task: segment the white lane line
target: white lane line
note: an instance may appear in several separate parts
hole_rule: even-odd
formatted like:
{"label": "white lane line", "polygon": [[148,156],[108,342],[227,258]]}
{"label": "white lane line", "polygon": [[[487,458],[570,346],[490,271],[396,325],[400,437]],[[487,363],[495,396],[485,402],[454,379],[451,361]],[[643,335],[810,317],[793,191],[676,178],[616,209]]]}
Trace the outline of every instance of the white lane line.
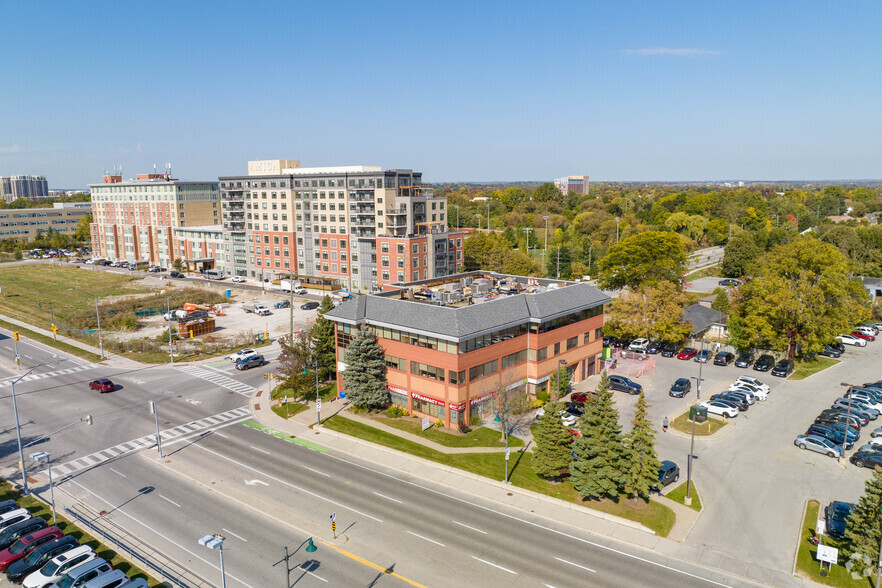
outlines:
{"label": "white lane line", "polygon": [[212,434],[220,436],[220,437],[229,439],[229,436],[223,434],[218,432],[215,430],[210,430],[210,431]]}
{"label": "white lane line", "polygon": [[222,528],[222,530],[231,535],[245,542],[248,542],[248,540],[229,530],[224,528]]}
{"label": "white lane line", "polygon": [[193,444],[191,447],[204,451],[237,465],[242,468],[246,469],[272,480],[321,500],[340,507],[380,523],[384,522],[381,519],[355,509],[316,493],[271,475],[217,452],[197,444]]}
{"label": "white lane line", "polygon": [[252,445],[250,445],[251,448],[255,450],[266,454],[271,455],[271,452],[258,448]]}
{"label": "white lane line", "polygon": [[26,354],[23,354],[23,356],[29,359],[33,359],[32,357]]}
{"label": "white lane line", "polygon": [[554,556],[555,559],[559,561],[582,569],[596,574],[596,570],[580,565],[558,557]]}
{"label": "white lane line", "polygon": [[388,500],[401,504],[403,504],[402,501],[396,499],[379,493],[377,492],[373,492],[373,494]]}
{"label": "white lane line", "polygon": [[307,564],[305,563],[298,567],[307,574],[314,577],[319,580],[324,581],[322,582],[328,583],[328,580],[325,579],[307,570],[305,566],[307,566],[311,564]]}
{"label": "white lane line", "polygon": [[320,471],[307,466],[301,466],[306,469],[323,476],[328,477],[334,477],[329,474]]}
{"label": "white lane line", "polygon": [[164,496],[160,494],[158,496],[163,499],[172,504],[180,508],[181,508],[181,505]]}
{"label": "white lane line", "polygon": [[[162,533],[151,527],[139,519],[128,513],[123,510],[121,505],[115,505],[87,488],[75,480],[71,480],[70,483],[77,485],[83,490],[89,493],[96,498],[110,506],[113,510],[127,517],[151,531],[161,538],[167,541],[176,547],[196,558],[217,571],[221,571],[217,565],[201,557],[196,553],[169,538],[168,533]],[[254,588],[228,571],[225,575],[240,583],[247,588]]]}
{"label": "white lane line", "polygon": [[487,532],[470,526],[460,522],[453,520],[453,523],[469,529],[486,535],[488,533]]}
{"label": "white lane line", "polygon": [[470,556],[474,559],[481,562],[512,574],[516,575],[518,573],[493,563],[482,559],[475,556]]}
{"label": "white lane line", "polygon": [[445,545],[439,542],[421,535],[414,533],[410,531],[406,531],[407,533],[424,540],[433,543],[442,547],[445,547]]}
{"label": "white lane line", "polygon": [[543,585],[547,588],[555,588],[555,587],[551,585],[546,583],[546,584]]}
{"label": "white lane line", "polygon": [[118,471],[113,468],[109,468],[110,470],[119,475],[125,478],[128,477],[125,475]]}

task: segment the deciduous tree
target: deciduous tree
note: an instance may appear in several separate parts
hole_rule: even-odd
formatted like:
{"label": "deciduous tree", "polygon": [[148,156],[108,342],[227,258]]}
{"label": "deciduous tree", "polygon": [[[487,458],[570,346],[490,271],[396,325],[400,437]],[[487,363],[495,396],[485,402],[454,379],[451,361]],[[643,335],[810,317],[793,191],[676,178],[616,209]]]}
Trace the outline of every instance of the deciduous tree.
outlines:
{"label": "deciduous tree", "polygon": [[606,256],[601,260],[599,282],[600,286],[605,289],[637,288],[641,286],[649,286],[664,281],[678,283],[685,270],[686,264],[686,254],[682,243],[678,235],[672,232],[646,231],[631,236],[610,247]]}
{"label": "deciduous tree", "polygon": [[681,322],[684,315],[683,305],[687,298],[672,282],[661,282],[654,286],[646,287],[633,291],[625,292],[610,303],[604,328],[604,334],[633,338],[642,337],[674,341],[680,341],[691,332],[691,326]]}
{"label": "deciduous tree", "polygon": [[347,390],[347,396],[355,407],[363,409],[374,408],[381,408],[390,402],[390,395],[387,389],[386,369],[383,350],[373,332],[368,329],[363,329],[358,331],[345,351],[344,359],[347,366],[343,374]]}
{"label": "deciduous tree", "polygon": [[292,388],[295,397],[305,397],[310,392],[314,382],[314,364],[312,352],[312,329],[303,329],[294,335],[293,341],[288,334],[279,339],[281,352],[278,358],[279,365],[278,373],[282,380],[278,384],[284,388]]}
{"label": "deciduous tree", "polygon": [[724,254],[721,264],[721,270],[724,276],[734,278],[745,276],[751,272],[751,266],[756,259],[760,252],[751,233],[747,231],[740,231],[735,233],[724,248]]}

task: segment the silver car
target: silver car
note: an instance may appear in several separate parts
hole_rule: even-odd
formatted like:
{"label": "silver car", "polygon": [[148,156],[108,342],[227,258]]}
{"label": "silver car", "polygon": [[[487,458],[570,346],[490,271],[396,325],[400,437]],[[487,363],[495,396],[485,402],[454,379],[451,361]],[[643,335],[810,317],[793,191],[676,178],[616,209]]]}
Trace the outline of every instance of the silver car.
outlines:
{"label": "silver car", "polygon": [[828,439],[815,435],[798,435],[794,442],[795,445],[804,450],[810,450],[827,455],[829,457],[839,458],[841,455],[841,448]]}

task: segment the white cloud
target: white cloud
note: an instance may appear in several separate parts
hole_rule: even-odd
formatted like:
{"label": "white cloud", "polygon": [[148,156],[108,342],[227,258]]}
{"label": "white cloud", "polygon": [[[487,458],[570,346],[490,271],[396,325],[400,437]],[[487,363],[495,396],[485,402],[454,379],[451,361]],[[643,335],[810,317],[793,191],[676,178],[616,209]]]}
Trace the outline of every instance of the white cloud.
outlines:
{"label": "white cloud", "polygon": [[10,154],[21,153],[27,150],[18,144],[14,144],[9,146],[0,146],[0,154]]}
{"label": "white cloud", "polygon": [[706,49],[688,48],[648,48],[646,49],[627,49],[623,50],[624,55],[645,56],[666,56],[689,57],[697,57],[717,55],[722,53],[719,51]]}

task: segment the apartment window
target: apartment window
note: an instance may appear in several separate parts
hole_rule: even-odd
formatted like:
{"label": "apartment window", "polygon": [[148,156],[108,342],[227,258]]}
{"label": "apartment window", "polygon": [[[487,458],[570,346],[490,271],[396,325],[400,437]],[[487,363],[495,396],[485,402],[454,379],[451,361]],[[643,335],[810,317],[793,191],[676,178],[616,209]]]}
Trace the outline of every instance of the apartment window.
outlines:
{"label": "apartment window", "polygon": [[560,352],[560,346],[561,346],[560,342],[558,342],[554,344],[554,356],[558,355]]}
{"label": "apartment window", "polygon": [[419,244],[416,243],[412,245],[412,252],[415,256],[416,255],[419,253]]}
{"label": "apartment window", "polygon": [[405,248],[404,244],[398,244],[397,246],[397,250],[398,254],[402,254],[402,256],[405,252]]}
{"label": "apartment window", "polygon": [[594,335],[595,339],[598,339],[603,337],[602,330],[602,328],[596,328],[595,331]]}
{"label": "apartment window", "polygon": [[389,271],[382,271],[382,277],[383,281],[389,281],[390,279],[390,275]]}
{"label": "apartment window", "polygon": [[383,242],[381,245],[381,252],[384,253],[388,253],[389,251],[389,247],[387,242]]}
{"label": "apartment window", "polygon": [[578,346],[578,337],[567,338],[567,349],[568,351]]}
{"label": "apartment window", "polygon": [[590,341],[590,332],[586,332],[583,336],[583,344],[588,344]]}

